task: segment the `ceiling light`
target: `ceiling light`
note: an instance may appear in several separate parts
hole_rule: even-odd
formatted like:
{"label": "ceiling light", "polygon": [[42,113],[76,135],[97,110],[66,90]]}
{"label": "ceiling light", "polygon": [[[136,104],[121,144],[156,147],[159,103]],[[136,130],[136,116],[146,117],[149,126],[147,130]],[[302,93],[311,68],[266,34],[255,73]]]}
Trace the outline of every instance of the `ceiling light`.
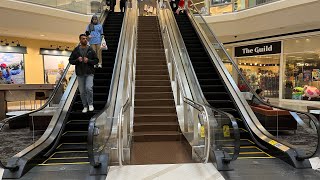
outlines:
{"label": "ceiling light", "polygon": [[39,36],[43,37],[46,35],[42,34]]}

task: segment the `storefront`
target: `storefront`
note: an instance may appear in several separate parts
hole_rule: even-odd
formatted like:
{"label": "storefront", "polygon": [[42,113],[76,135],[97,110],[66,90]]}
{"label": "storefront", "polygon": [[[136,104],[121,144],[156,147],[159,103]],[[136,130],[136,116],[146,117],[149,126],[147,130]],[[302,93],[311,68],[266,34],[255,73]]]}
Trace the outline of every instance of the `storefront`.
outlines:
{"label": "storefront", "polygon": [[264,43],[245,46],[235,47],[235,58],[241,71],[254,90],[259,88],[263,89],[266,97],[279,97],[279,70],[280,66],[281,46],[281,40],[276,42]]}
{"label": "storefront", "polygon": [[27,52],[25,47],[18,46],[14,47],[8,46],[0,46],[0,66],[2,73],[2,77],[5,78],[7,83],[14,84],[25,84],[25,71],[24,60],[24,56]]}
{"label": "storefront", "polygon": [[[309,99],[302,96],[304,87],[311,86],[320,89],[320,35],[311,35],[313,36],[287,37],[283,37],[279,39],[271,41],[260,41],[250,44],[246,43],[239,46],[235,45],[226,47],[234,50],[230,54],[238,65],[240,70],[254,89],[260,88],[264,90],[266,97],[283,99],[298,100],[307,100]],[[310,100],[315,101],[320,100],[320,98],[314,97]],[[236,83],[240,86],[239,82]],[[312,91],[317,91],[313,89]]]}
{"label": "storefront", "polygon": [[[43,66],[44,74],[44,83],[47,84],[56,84],[59,80],[69,62],[68,60],[71,53],[70,51],[54,50],[41,48],[40,50],[40,54],[43,55],[43,62],[44,68]],[[70,67],[66,76],[65,80],[68,82],[74,71],[74,66],[70,66]]]}

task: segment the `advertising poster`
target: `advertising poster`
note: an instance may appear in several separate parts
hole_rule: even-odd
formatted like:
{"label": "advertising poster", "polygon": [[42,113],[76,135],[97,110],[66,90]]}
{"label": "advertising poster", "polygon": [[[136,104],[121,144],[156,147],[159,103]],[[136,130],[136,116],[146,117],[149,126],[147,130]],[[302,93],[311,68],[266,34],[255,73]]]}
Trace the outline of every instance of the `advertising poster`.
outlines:
{"label": "advertising poster", "polygon": [[[68,59],[70,58],[66,56],[56,56],[44,55],[44,83],[47,84],[56,84],[59,80],[64,70],[67,66],[69,62]],[[69,82],[69,79],[72,75],[74,71],[74,66],[70,66],[68,73],[66,77],[66,81]]]}
{"label": "advertising poster", "polygon": [[312,81],[319,81],[320,79],[320,70],[318,69],[313,69],[312,74]]}
{"label": "advertising poster", "polygon": [[12,84],[25,84],[24,62],[24,58],[23,54],[13,53],[0,53],[0,65],[3,76],[6,80]]}

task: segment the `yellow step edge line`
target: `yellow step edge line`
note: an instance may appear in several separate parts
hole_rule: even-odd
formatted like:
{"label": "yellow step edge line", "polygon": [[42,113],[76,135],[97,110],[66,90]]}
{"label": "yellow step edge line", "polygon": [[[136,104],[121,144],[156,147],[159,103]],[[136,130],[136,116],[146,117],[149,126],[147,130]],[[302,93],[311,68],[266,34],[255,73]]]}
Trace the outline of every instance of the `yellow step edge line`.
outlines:
{"label": "yellow step edge line", "polygon": [[57,163],[43,164],[37,164],[40,166],[48,166],[63,165],[76,165],[85,164],[89,164],[89,162],[78,162],[76,163]]}
{"label": "yellow step edge line", "polygon": [[81,142],[83,143],[63,143],[59,145],[56,149],[59,149],[62,145],[67,144],[88,144],[85,142]]}
{"label": "yellow step edge line", "polygon": [[66,157],[64,158],[48,158],[51,160],[66,159],[84,159],[84,158],[88,159],[88,157]]}
{"label": "yellow step edge line", "polygon": [[[239,130],[244,130],[242,131],[249,132],[247,130],[243,128],[239,128]],[[230,128],[230,130],[233,130],[233,128]]]}
{"label": "yellow step edge line", "polygon": [[260,149],[261,148],[256,147],[257,149],[263,152],[269,156],[270,157],[274,157],[272,156]]}
{"label": "yellow step edge line", "polygon": [[52,155],[43,162],[41,163],[44,164],[51,158],[51,157],[55,155],[55,153],[52,154]]}
{"label": "yellow step edge line", "polygon": [[68,133],[73,132],[89,132],[87,131],[67,131],[63,133],[62,136]]}
{"label": "yellow step edge line", "polygon": [[[240,146],[240,148],[246,149],[253,148],[259,149],[255,146]],[[222,147],[225,148],[235,148],[232,146],[225,146],[227,147]]]}
{"label": "yellow step edge line", "polygon": [[[273,158],[273,156],[272,156],[259,148],[255,146],[240,146],[240,150],[241,148],[244,149],[254,148],[267,155],[268,156]],[[222,147],[225,148],[229,148],[230,149],[235,147]]]}
{"label": "yellow step edge line", "polygon": [[58,154],[59,153],[59,154],[62,153],[77,153],[81,152],[79,153],[84,152],[89,152],[87,151],[58,151],[58,152],[54,152]]}
{"label": "yellow step edge line", "polygon": [[[242,140],[247,141],[253,144],[255,144],[255,143],[248,139],[239,139]],[[227,140],[215,140],[218,141],[234,141],[234,139],[229,139]]]}
{"label": "yellow step edge line", "polygon": [[[263,152],[240,152],[239,154],[241,155],[248,154],[248,155],[251,154],[266,154]],[[234,154],[232,153],[227,153],[230,154]]]}
{"label": "yellow step edge line", "polygon": [[239,157],[236,159],[270,159],[275,157]]}

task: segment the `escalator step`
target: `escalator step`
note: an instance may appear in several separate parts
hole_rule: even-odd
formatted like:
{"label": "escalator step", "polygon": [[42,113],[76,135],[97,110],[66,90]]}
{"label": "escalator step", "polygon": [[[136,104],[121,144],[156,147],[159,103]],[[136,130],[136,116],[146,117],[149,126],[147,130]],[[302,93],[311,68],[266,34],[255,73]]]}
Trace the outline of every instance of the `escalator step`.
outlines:
{"label": "escalator step", "polygon": [[51,158],[46,161],[45,164],[49,165],[50,164],[54,164],[52,165],[59,164],[69,164],[90,163],[87,161],[89,161],[88,157],[73,157],[69,158],[65,157],[67,158],[61,158],[55,159],[57,158]]}
{"label": "escalator step", "polygon": [[80,131],[86,131],[88,130],[89,120],[70,120],[72,121],[68,121],[66,125],[65,131],[79,130]]}
{"label": "escalator step", "polygon": [[61,143],[78,143],[85,142],[87,141],[87,137],[88,133],[87,131],[67,131],[66,133],[65,131],[61,138]]}
{"label": "escalator step", "polygon": [[82,142],[84,143],[64,143],[59,145],[56,149],[59,151],[86,151],[87,149],[87,142]]}

